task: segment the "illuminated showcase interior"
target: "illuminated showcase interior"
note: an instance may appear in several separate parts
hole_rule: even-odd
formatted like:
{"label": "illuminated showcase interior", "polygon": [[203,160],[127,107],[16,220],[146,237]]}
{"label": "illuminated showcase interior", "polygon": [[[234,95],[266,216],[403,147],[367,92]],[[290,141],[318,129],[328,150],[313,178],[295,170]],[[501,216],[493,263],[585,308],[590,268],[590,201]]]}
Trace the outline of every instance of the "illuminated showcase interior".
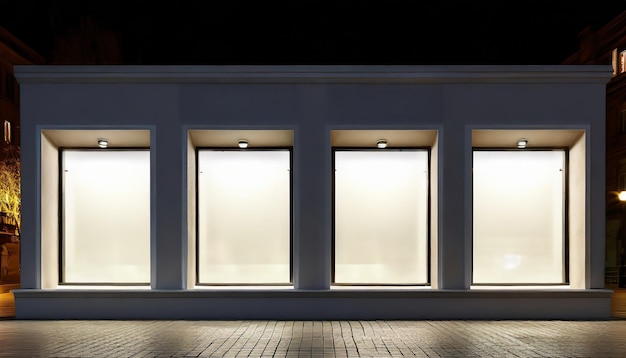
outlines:
{"label": "illuminated showcase interior", "polygon": [[187,284],[188,288],[209,289],[235,287],[281,288],[292,287],[292,151],[294,140],[293,130],[283,129],[269,130],[189,129],[187,140],[187,211],[192,214],[187,216]]}
{"label": "illuminated showcase interior", "polygon": [[338,150],[334,152],[335,213],[334,218],[334,283],[339,284],[401,285],[408,284],[425,284],[429,283],[428,270],[429,259],[428,225],[428,198],[429,166],[427,150],[401,150],[380,149],[376,150]]}
{"label": "illuminated showcase interior", "polygon": [[291,244],[291,159],[289,150],[199,150],[197,154],[198,178],[198,284],[287,284],[291,282],[290,252]]}
{"label": "illuminated showcase interior", "polygon": [[587,172],[587,135],[584,130],[572,129],[537,129],[529,130],[507,129],[478,129],[472,131],[472,223],[472,283],[476,288],[497,286],[530,287],[534,285],[567,288],[584,288],[585,277],[583,261],[586,250],[587,225],[585,207],[587,199],[585,192],[588,183]]}
{"label": "illuminated showcase interior", "polygon": [[473,284],[565,284],[565,195],[566,170],[565,150],[547,151],[483,151],[475,150],[473,154]]}
{"label": "illuminated showcase interior", "polygon": [[[402,131],[351,130],[332,132],[334,172],[334,222],[332,283],[337,285],[429,285],[432,261],[436,259],[437,242],[433,240],[432,182],[436,175],[436,160],[431,161],[432,148],[436,148],[436,131]],[[292,281],[291,149],[292,138],[280,131],[193,131],[189,133],[199,144],[192,153],[196,161],[191,167],[196,174],[197,194],[190,205],[197,214],[192,221],[194,243],[191,259],[196,271],[194,283],[198,285],[290,285]],[[473,237],[472,282],[477,285],[567,284],[566,188],[567,150],[538,150],[473,150]],[[150,280],[150,152],[146,150],[125,150],[105,149],[99,137],[100,149],[60,149],[62,171],[61,284],[147,284]],[[561,132],[568,142],[580,141],[581,131]],[[494,131],[492,139],[515,135],[516,131]],[[244,133],[261,147],[246,148],[249,140],[236,139]],[[487,131],[476,131],[473,136],[479,144]],[[47,136],[58,140],[59,132],[49,131]],[[214,147],[216,143],[223,145],[226,139],[232,148]]]}
{"label": "illuminated showcase interior", "polygon": [[63,217],[62,230],[62,282],[72,284],[95,283],[118,284],[122,283],[145,284],[150,283],[150,152],[146,150],[62,150],[62,213]]}
{"label": "illuminated showcase interior", "polygon": [[146,287],[151,282],[151,209],[152,173],[149,129],[45,129],[40,132],[41,144],[41,181],[42,199],[48,204],[41,207],[41,224],[43,228],[41,240],[42,264],[46,267],[41,276],[43,288],[97,287],[101,289],[124,286],[133,287]]}
{"label": "illuminated showcase interior", "polygon": [[437,265],[438,238],[437,224],[438,216],[437,204],[438,140],[438,130],[426,129],[407,129],[401,130],[379,129],[331,130],[331,138],[333,170],[333,195],[332,288],[388,286],[428,287],[431,282],[437,279],[437,274],[433,267]]}

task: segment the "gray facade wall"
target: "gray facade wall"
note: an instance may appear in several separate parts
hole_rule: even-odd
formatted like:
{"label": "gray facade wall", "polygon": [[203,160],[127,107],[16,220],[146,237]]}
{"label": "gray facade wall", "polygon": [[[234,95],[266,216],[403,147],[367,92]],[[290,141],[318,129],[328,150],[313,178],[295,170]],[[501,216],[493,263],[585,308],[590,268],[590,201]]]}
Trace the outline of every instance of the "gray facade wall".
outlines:
{"label": "gray facade wall", "polygon": [[[609,318],[610,291],[604,290],[604,121],[605,85],[611,74],[609,66],[475,66],[425,67],[417,66],[235,67],[15,66],[22,97],[22,288],[15,291],[17,318],[325,318]],[[571,129],[585,131],[585,234],[579,269],[585,278],[565,289],[542,288],[471,290],[471,169],[472,129],[526,130]],[[42,206],[50,205],[42,199],[42,129],[147,129],[151,132],[152,174],[151,290],[112,289],[108,290],[59,289],[41,284],[47,268],[42,266]],[[188,285],[188,226],[188,131],[204,129],[286,129],[294,131],[293,160],[293,255],[294,289],[198,291]],[[331,131],[346,129],[434,130],[438,131],[436,187],[437,235],[434,280],[430,289],[331,290]]]}

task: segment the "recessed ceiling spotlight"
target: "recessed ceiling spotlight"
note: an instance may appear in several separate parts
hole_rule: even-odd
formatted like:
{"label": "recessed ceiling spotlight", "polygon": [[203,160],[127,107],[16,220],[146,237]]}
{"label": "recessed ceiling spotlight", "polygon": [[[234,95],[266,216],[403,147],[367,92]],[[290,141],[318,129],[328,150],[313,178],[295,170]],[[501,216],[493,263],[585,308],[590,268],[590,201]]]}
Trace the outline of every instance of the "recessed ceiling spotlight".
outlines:
{"label": "recessed ceiling spotlight", "polygon": [[239,140],[238,143],[239,148],[244,149],[248,147],[248,141],[243,139],[241,140]]}
{"label": "recessed ceiling spotlight", "polygon": [[382,148],[380,149],[386,148],[388,143],[386,139],[379,139],[376,144],[377,144],[377,148]]}
{"label": "recessed ceiling spotlight", "polygon": [[97,141],[99,147],[102,148],[107,148],[108,146],[108,140],[104,138],[99,138]]}
{"label": "recessed ceiling spotlight", "polygon": [[525,149],[528,143],[528,140],[524,138],[517,140],[517,148],[520,149]]}

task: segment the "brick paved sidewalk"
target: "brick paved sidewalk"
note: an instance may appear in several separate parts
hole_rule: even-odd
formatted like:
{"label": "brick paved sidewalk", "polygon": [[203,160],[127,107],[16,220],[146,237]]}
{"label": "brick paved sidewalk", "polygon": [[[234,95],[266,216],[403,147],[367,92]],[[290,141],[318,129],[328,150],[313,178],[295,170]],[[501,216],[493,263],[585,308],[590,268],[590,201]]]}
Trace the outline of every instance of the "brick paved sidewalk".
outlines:
{"label": "brick paved sidewalk", "polygon": [[404,356],[439,357],[626,357],[626,320],[581,322],[561,321],[153,321],[18,321],[0,321],[0,357],[400,357]]}

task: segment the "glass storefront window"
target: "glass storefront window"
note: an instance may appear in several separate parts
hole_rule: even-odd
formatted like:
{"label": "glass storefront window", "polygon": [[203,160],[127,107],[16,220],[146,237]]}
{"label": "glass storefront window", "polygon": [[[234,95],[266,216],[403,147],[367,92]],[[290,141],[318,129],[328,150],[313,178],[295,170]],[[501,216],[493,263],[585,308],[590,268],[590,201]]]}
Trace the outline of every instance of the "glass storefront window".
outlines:
{"label": "glass storefront window", "polygon": [[207,285],[216,284],[289,284],[291,280],[291,150],[210,150],[200,149],[197,154],[198,235],[197,250],[198,283]]}
{"label": "glass storefront window", "polygon": [[150,282],[150,152],[146,150],[62,150],[62,263],[61,282],[68,284],[144,284]]}
{"label": "glass storefront window", "polygon": [[425,150],[386,150],[335,150],[334,157],[334,274],[333,280],[334,284],[401,285],[416,285],[429,283],[429,232],[428,228],[429,172],[429,152]]}
{"label": "glass storefront window", "polygon": [[567,281],[565,264],[566,260],[566,152],[562,150],[512,151],[497,150],[475,150],[473,154],[473,284],[562,284]]}

